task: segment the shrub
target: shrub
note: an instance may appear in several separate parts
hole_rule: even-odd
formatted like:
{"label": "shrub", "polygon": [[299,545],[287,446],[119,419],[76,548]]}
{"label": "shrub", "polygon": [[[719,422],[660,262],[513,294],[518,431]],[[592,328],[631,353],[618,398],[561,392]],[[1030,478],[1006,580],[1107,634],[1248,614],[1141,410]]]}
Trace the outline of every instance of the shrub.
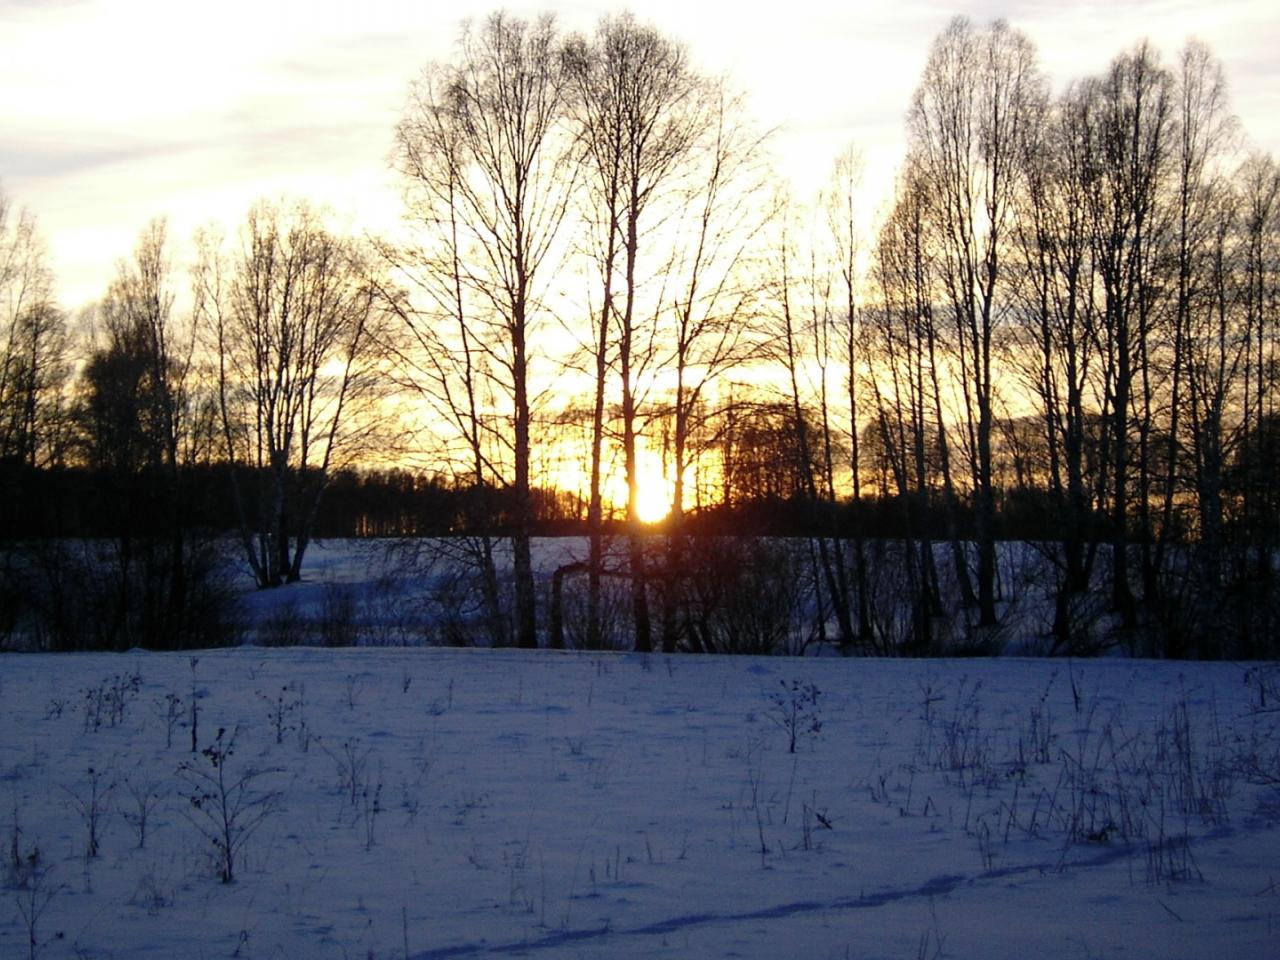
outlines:
{"label": "shrub", "polygon": [[765,655],[798,651],[806,602],[811,594],[808,575],[791,542],[757,537],[692,537],[685,551],[686,563],[681,595],[687,647],[704,652]]}
{"label": "shrub", "polygon": [[21,567],[23,609],[13,612],[14,629],[24,632],[24,646],[46,651],[204,648],[236,645],[243,637],[229,571],[221,546],[214,540],[186,540],[182,547],[181,564],[176,563],[173,548],[167,543],[142,538],[125,551],[117,541],[47,540],[27,547]]}
{"label": "shrub", "polygon": [[356,624],[356,598],[353,590],[349,585],[328,581],[324,583],[321,611],[316,622],[317,639],[323,647],[348,647],[357,645],[358,635]]}
{"label": "shrub", "polygon": [[816,738],[823,728],[818,702],[822,692],[813,684],[793,679],[789,685],[786,681],[779,681],[781,689],[770,694],[769,718],[785,732],[788,738],[788,752],[794,754],[799,739]]}
{"label": "shrub", "polygon": [[260,622],[256,635],[256,641],[260,646],[275,647],[289,647],[303,644],[306,640],[307,629],[295,598],[290,598],[272,607],[270,611]]}
{"label": "shrub", "polygon": [[251,768],[235,773],[230,772],[230,761],[235,753],[235,732],[228,736],[225,728],[219,728],[213,743],[199,752],[204,763],[197,760],[180,763],[177,774],[188,786],[189,820],[213,847],[219,876],[223,884],[233,882],[236,860],[258,827],[278,809],[282,794],[277,790],[260,788],[259,783],[263,777],[282,772],[274,768],[261,769]]}

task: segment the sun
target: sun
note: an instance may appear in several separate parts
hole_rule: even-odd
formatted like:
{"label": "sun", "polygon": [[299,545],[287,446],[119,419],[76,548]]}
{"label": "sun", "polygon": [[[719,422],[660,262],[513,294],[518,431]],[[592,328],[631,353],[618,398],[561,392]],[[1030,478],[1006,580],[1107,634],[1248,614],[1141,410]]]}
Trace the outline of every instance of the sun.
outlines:
{"label": "sun", "polygon": [[638,518],[643,523],[654,524],[666,519],[671,509],[670,493],[665,480],[660,477],[654,479],[641,476],[638,481],[636,509]]}
{"label": "sun", "polygon": [[672,504],[672,485],[667,477],[661,457],[640,444],[637,450],[637,489],[636,512],[639,521],[648,524],[659,523],[667,517],[670,512]]}
{"label": "sun", "polygon": [[[639,437],[636,448],[636,517],[642,524],[658,524],[665,520],[671,512],[674,495],[674,484],[661,453],[648,448],[644,437]],[[606,513],[616,519],[625,518],[628,500],[628,485],[620,451],[612,451],[618,455],[607,459],[602,477],[602,492]],[[558,458],[554,482],[561,490],[576,490],[584,505],[589,497],[587,464],[588,454],[575,448]]]}

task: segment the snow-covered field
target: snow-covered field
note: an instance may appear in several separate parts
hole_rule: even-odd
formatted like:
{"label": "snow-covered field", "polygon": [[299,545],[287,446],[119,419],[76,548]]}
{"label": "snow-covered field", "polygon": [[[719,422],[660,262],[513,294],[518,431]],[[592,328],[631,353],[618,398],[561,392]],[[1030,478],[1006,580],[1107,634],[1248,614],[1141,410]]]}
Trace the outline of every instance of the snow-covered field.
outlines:
{"label": "snow-covered field", "polygon": [[[1135,662],[798,660],[437,649],[241,649],[198,653],[0,657],[0,957],[160,958],[730,957],[875,958],[1276,957],[1280,934],[1280,793],[1254,781],[1277,770],[1276,714],[1259,710],[1258,674],[1239,665]],[[228,795],[234,882],[219,882],[221,776]],[[191,705],[196,705],[200,751],[191,753]]]}

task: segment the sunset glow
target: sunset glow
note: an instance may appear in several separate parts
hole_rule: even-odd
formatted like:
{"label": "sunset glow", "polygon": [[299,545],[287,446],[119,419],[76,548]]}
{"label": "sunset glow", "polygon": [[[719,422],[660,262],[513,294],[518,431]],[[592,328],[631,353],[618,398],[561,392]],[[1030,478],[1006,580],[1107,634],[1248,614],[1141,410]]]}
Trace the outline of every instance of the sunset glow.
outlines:
{"label": "sunset glow", "polygon": [[660,458],[643,447],[638,454],[636,513],[641,521],[647,523],[657,523],[665,519],[670,512],[672,497],[672,486],[665,473]]}
{"label": "sunset glow", "polygon": [[1278,0],[848,1],[432,0],[0,0],[0,403],[0,685],[5,857],[0,957],[403,957],[589,956],[617,960],[1151,956],[1274,960],[1280,827],[1280,12]]}

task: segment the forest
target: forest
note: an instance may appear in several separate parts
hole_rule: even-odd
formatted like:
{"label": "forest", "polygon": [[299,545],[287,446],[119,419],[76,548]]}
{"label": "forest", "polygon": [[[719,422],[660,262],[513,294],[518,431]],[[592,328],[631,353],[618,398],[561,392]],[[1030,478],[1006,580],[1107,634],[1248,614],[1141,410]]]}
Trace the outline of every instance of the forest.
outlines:
{"label": "forest", "polygon": [[[1253,149],[1232,115],[1222,67],[1200,42],[1170,53],[1144,42],[1118,53],[1104,72],[1052,89],[1030,40],[1009,23],[955,19],[934,41],[905,117],[907,143],[892,198],[866,212],[857,147],[833,159],[830,183],[814,198],[793,197],[770,164],[770,142],[729,80],[704,74],[681,41],[625,13],[604,18],[592,33],[564,33],[554,20],[495,13],[462,29],[451,59],[424,66],[387,141],[405,199],[402,228],[390,236],[348,235],[306,198],[258,202],[236,226],[212,226],[183,241],[152,220],[93,307],[73,313],[62,307],[35,214],[0,195],[0,649],[185,648],[231,643],[229,570],[245,569],[259,589],[290,589],[317,538],[419,538],[450,557],[448,608],[475,645],[619,647],[640,651],[795,652],[790,642],[739,643],[726,597],[743,593],[748,607],[794,586],[799,649],[886,656],[998,653],[1025,624],[1018,605],[1043,604],[1043,653],[1191,658],[1273,658],[1280,647],[1280,600],[1274,566],[1280,530],[1280,169]],[[550,570],[536,562],[536,539],[572,535],[582,549]]]}

